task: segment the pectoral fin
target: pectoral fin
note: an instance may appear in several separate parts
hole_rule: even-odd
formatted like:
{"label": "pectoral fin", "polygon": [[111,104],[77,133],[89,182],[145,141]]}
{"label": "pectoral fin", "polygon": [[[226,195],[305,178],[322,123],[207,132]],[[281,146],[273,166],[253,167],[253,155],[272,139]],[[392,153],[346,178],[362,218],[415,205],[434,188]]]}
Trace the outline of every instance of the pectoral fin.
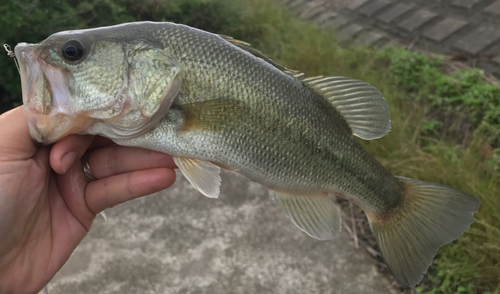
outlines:
{"label": "pectoral fin", "polygon": [[192,185],[196,189],[204,195],[210,198],[219,198],[221,180],[219,167],[209,162],[191,158],[183,157],[173,157],[174,161],[181,172]]}
{"label": "pectoral fin", "polygon": [[297,227],[312,237],[321,240],[327,240],[332,239],[340,232],[342,221],[338,209],[330,198],[326,194],[308,195],[300,195],[274,191],[270,190],[271,198],[276,199],[282,206],[288,216]]}

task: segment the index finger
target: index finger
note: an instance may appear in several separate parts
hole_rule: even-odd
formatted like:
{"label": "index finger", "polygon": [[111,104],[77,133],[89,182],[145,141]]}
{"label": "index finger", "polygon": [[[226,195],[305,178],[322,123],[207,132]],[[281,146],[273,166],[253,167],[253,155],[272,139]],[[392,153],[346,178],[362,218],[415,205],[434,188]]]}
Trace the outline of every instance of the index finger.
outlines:
{"label": "index finger", "polygon": [[55,143],[51,150],[50,157],[50,161],[52,169],[56,172],[62,174],[66,172],[72,166],[74,162],[82,157],[92,142],[95,136],[85,135],[70,135]]}

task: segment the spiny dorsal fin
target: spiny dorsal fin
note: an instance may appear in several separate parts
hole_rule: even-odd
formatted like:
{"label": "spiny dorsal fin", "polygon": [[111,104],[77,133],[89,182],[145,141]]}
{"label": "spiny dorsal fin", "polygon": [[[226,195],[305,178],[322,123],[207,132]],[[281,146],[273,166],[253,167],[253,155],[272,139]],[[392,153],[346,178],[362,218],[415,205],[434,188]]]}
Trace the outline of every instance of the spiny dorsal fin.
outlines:
{"label": "spiny dorsal fin", "polygon": [[340,76],[331,76],[329,77],[317,76],[308,78],[301,80],[304,84],[328,100],[340,113],[347,121],[354,135],[366,140],[376,139],[385,136],[391,129],[390,116],[388,105],[384,98],[376,88],[365,82]]}
{"label": "spiny dorsal fin", "polygon": [[282,71],[288,74],[293,77],[297,80],[301,81],[303,79],[304,75],[304,74],[299,72],[299,71],[287,69],[286,67],[280,65],[271,59],[266,56],[261,52],[260,51],[255,49],[248,43],[243,41],[237,40],[229,36],[219,34],[220,37],[238,47],[250,53],[255,56],[260,58]]}

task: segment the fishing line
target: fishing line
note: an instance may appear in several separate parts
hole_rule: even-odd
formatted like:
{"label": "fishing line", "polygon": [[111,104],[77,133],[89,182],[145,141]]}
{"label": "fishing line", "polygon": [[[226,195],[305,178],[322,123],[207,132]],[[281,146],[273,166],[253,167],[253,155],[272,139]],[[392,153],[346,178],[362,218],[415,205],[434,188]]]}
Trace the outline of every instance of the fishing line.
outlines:
{"label": "fishing line", "polygon": [[14,51],[12,51],[10,46],[8,44],[4,44],[3,46],[6,51],[7,51],[7,55],[12,58],[14,58],[15,63],[19,73],[20,73],[19,65],[18,64]]}

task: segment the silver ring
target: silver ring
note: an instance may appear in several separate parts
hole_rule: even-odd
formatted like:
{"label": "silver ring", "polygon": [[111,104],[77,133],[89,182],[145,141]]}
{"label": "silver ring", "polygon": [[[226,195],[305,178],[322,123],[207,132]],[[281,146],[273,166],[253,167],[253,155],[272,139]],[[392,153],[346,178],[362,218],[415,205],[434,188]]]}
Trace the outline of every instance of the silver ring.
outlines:
{"label": "silver ring", "polygon": [[89,153],[91,153],[87,151],[83,156],[81,159],[81,163],[83,172],[85,179],[89,182],[97,180],[97,179],[92,173],[89,164],[88,160],[89,158]]}

